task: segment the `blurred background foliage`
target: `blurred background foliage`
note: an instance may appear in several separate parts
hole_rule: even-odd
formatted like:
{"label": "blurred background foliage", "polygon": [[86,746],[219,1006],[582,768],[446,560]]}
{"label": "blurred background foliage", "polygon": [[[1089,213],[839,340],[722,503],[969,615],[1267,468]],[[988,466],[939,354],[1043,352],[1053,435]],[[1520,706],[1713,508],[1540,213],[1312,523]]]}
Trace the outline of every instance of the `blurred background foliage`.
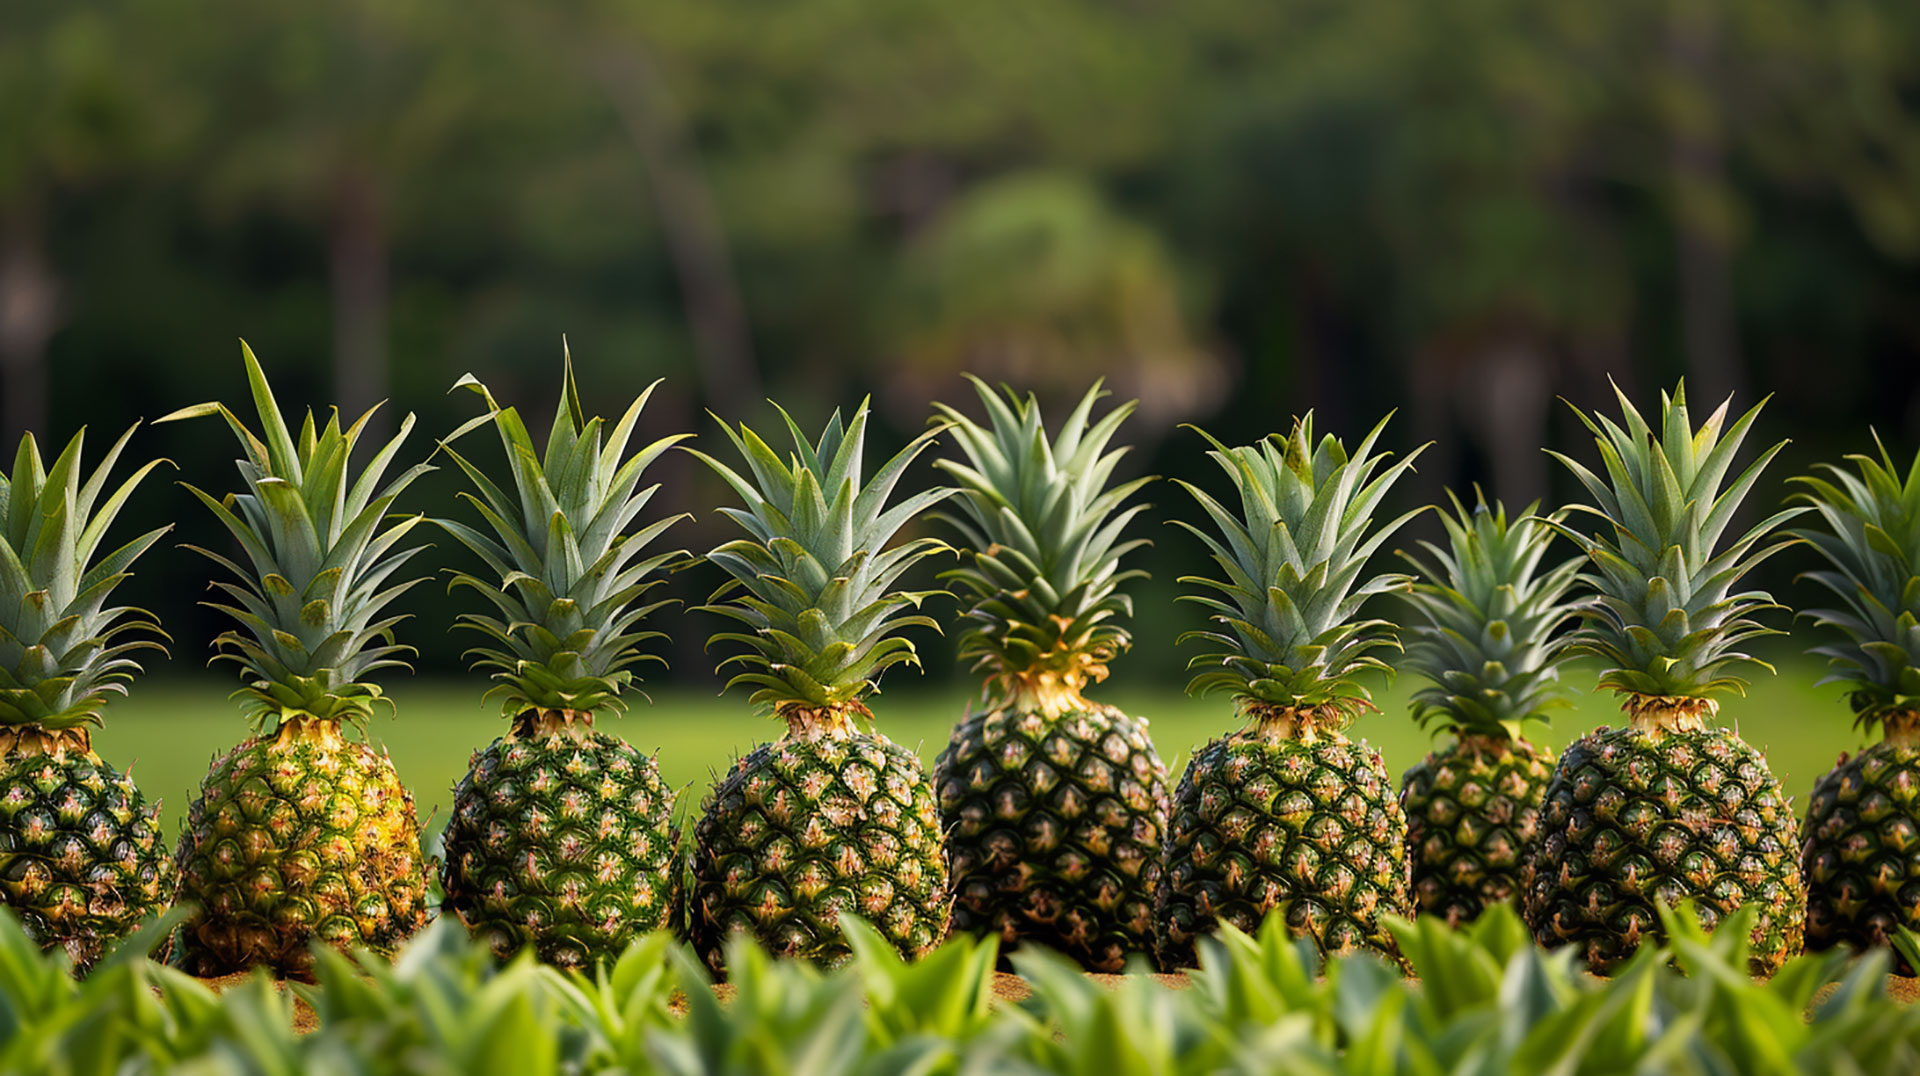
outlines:
{"label": "blurred background foliage", "polygon": [[[1479,480],[1513,503],[1572,491],[1539,446],[1587,450],[1555,395],[1606,408],[1608,377],[1643,402],[1684,374],[1697,398],[1777,392],[1763,435],[1796,441],[1759,496],[1782,496],[1787,471],[1869,446],[1873,426],[1903,455],[1920,443],[1920,6],[1904,0],[1448,0],[973,0],[464,0],[10,0],[0,7],[0,426],[61,441],[83,423],[100,435],[199,399],[242,395],[236,336],[259,351],[286,402],[419,413],[418,455],[470,411],[447,387],[469,369],[529,411],[551,408],[566,333],[591,406],[606,413],[663,376],[646,432],[715,431],[704,411],[766,424],[772,395],[809,424],[872,393],[895,441],[921,425],[934,397],[963,402],[962,370],[1032,388],[1060,408],[1096,377],[1142,401],[1131,467],[1214,480],[1185,421],[1244,442],[1309,408],[1350,437],[1391,407],[1396,448],[1434,440],[1406,502]],[[1176,684],[1174,577],[1198,561],[1194,544],[1156,526],[1132,676]],[[191,604],[206,569],[183,550],[161,547],[134,585],[175,634],[173,670],[195,669],[218,624]],[[672,537],[699,550],[722,538],[724,490],[676,456],[659,468],[663,506],[699,515]],[[226,434],[186,423],[146,431],[135,444],[213,488],[232,471]],[[423,589],[411,630],[426,672],[458,669],[450,601]],[[174,487],[151,485],[126,526],[173,518],[183,540],[217,542],[211,523]],[[704,617],[672,615],[674,677],[708,683]],[[444,472],[410,507],[455,512]],[[1190,510],[1163,484],[1150,489],[1161,517]],[[696,599],[714,582],[698,571],[676,586]],[[1791,594],[1789,556],[1769,583]]]}

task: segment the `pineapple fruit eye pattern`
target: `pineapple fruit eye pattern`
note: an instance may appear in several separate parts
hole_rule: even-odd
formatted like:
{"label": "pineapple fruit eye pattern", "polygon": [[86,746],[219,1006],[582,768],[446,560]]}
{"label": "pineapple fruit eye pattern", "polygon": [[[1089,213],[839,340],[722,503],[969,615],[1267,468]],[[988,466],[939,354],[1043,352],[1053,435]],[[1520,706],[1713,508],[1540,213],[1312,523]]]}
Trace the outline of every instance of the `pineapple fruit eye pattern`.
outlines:
{"label": "pineapple fruit eye pattern", "polygon": [[[1817,474],[1799,477],[1797,500],[1811,507],[1818,522],[1793,532],[1817,553],[1823,567],[1805,576],[1839,607],[1810,609],[1802,613],[1832,640],[1812,651],[1830,662],[1831,674],[1822,682],[1844,685],[1860,732],[1882,737],[1840,761],[1815,784],[1802,827],[1802,871],[1808,889],[1807,946],[1886,947],[1900,930],[1920,928],[1920,767],[1920,453],[1903,477],[1884,443],[1876,455],[1851,455],[1851,469],[1826,464]],[[1910,954],[1900,953],[1895,965],[1902,974],[1915,974]]]}
{"label": "pineapple fruit eye pattern", "polygon": [[178,873],[163,840],[157,811],[132,781],[93,752],[90,730],[101,725],[103,708],[142,670],[135,655],[160,648],[165,637],[153,615],[139,608],[108,606],[110,595],[131,573],[132,564],[170,528],[153,530],[115,549],[105,544],[106,531],[124,504],[161,461],[146,462],[109,493],[109,474],[138,427],[122,433],[90,476],[84,476],[85,430],[77,432],[49,468],[31,432],[21,438],[10,474],[0,473],[0,896],[37,944],[63,950],[78,968],[87,968],[145,919],[168,908],[178,884]]}
{"label": "pineapple fruit eye pattern", "polygon": [[1413,717],[1424,727],[1452,734],[1452,742],[1432,751],[1402,776],[1401,803],[1407,816],[1411,881],[1416,910],[1457,924],[1475,919],[1486,907],[1518,896],[1524,865],[1536,842],[1541,806],[1556,759],[1527,738],[1529,727],[1544,730],[1549,712],[1565,706],[1568,689],[1558,670],[1571,656],[1562,627],[1576,615],[1579,599],[1573,593],[1580,557],[1542,565],[1565,512],[1540,517],[1537,501],[1510,521],[1504,506],[1480,495],[1471,511],[1450,493],[1452,512],[1441,512],[1446,544],[1421,542],[1423,554],[1399,553],[1416,571],[1417,581],[1403,597],[1412,614],[1402,631],[1408,646],[1399,670],[1427,681],[1413,696]]}
{"label": "pineapple fruit eye pattern", "polygon": [[1710,921],[1754,907],[1751,960],[1756,974],[1770,974],[1801,947],[1806,915],[1794,816],[1764,757],[1736,734],[1715,724],[1716,696],[1745,690],[1744,668],[1772,669],[1739,648],[1748,640],[1771,631],[1755,617],[1778,607],[1765,592],[1737,589],[1747,572],[1791,543],[1775,530],[1802,510],[1777,511],[1725,543],[1734,513],[1782,445],[1769,447],[1736,475],[1734,461],[1761,408],[1756,407],[1728,425],[1729,400],[1695,428],[1682,387],[1662,398],[1656,428],[1620,393],[1621,421],[1574,412],[1593,434],[1605,476],[1559,455],[1594,501],[1576,509],[1599,526],[1593,533],[1560,525],[1589,559],[1581,583],[1594,595],[1572,640],[1572,650],[1605,663],[1598,683],[1622,697],[1628,725],[1589,734],[1565,749],[1545,793],[1540,843],[1526,869],[1526,915],[1540,944],[1573,947],[1596,972],[1610,972],[1662,931],[1659,908],[1690,897]]}
{"label": "pineapple fruit eye pattern", "polygon": [[296,436],[288,427],[253,351],[242,344],[243,361],[263,434],[258,436],[221,403],[207,403],[177,411],[161,421],[217,416],[226,422],[245,452],[238,464],[246,489],[220,497],[186,484],[244,552],[245,565],[211,550],[197,550],[230,576],[214,584],[222,598],[213,604],[238,625],[217,638],[218,657],[240,666],[256,735],[216,759],[189,811],[178,854],[182,873],[181,899],[199,910],[183,929],[183,964],[198,975],[221,975],[263,966],[295,979],[312,976],[315,943],[389,953],[426,922],[427,885],[415,804],[388,755],[353,737],[385,697],[372,673],[406,664],[393,630],[406,617],[393,604],[420,580],[393,581],[423,546],[399,549],[423,517],[391,515],[398,497],[430,466],[417,463],[382,484],[413,427],[411,415],[355,476],[349,461],[371,413],[343,429],[337,412],[320,426],[309,409]]}
{"label": "pineapple fruit eye pattern", "polygon": [[1395,951],[1382,917],[1410,914],[1405,818],[1378,752],[1340,731],[1357,713],[1374,708],[1362,674],[1388,669],[1376,652],[1398,648],[1386,620],[1360,618],[1370,598],[1406,586],[1406,577],[1393,573],[1362,576],[1368,559],[1416,510],[1374,527],[1373,515],[1393,483],[1411,468],[1413,455],[1390,464],[1375,450],[1385,419],[1350,454],[1333,434],[1316,437],[1311,412],[1297,420],[1289,434],[1235,449],[1209,438],[1212,458],[1229,477],[1238,506],[1223,504],[1196,486],[1183,483],[1218,532],[1176,521],[1205,544],[1219,575],[1184,577],[1213,627],[1187,634],[1211,649],[1193,658],[1189,694],[1231,696],[1248,724],[1197,751],[1176,789],[1155,910],[1159,960],[1168,969],[1192,965],[1197,941],[1225,924],[1250,932],[1274,915],[1325,952]]}
{"label": "pineapple fruit eye pattern", "polygon": [[954,492],[942,486],[887,504],[908,466],[932,444],[937,428],[919,435],[870,477],[862,477],[869,407],[864,401],[847,423],[836,410],[814,441],[783,413],[794,446],[785,460],[749,428],[723,427],[747,469],[745,476],[710,455],[688,449],[721,477],[746,506],[720,510],[748,536],[717,547],[707,557],[730,577],[703,609],[733,623],[712,641],[734,651],[722,667],[739,667],[726,686],[751,688],[750,701],[786,723],[787,735],[742,757],[712,790],[694,827],[685,874],[688,938],[717,974],[725,967],[728,937],[744,933],[779,954],[832,962],[850,954],[837,922],[842,913],[864,917],[904,955],[924,954],[946,934],[950,895],[940,819],[931,783],[916,754],[858,726],[873,717],[865,703],[881,672],[920,662],[905,627],[938,628],[919,608],[929,595],[899,586],[910,568],[947,547],[929,536],[888,544],[911,519]]}
{"label": "pineapple fruit eye pattern", "polygon": [[[684,515],[639,522],[658,485],[640,486],[646,468],[686,435],[668,436],[626,453],[653,385],[611,426],[584,413],[568,355],[558,408],[542,455],[515,408],[501,406],[483,384],[469,376],[458,383],[481,396],[486,412],[451,435],[442,450],[470,480],[463,498],[492,534],[454,520],[434,521],[485,566],[484,574],[456,572],[452,586],[485,599],[487,612],[461,614],[460,624],[487,640],[469,653],[476,669],[489,670],[509,731],[478,753],[457,788],[443,843],[443,911],[457,915],[503,959],[529,946],[550,965],[586,968],[617,956],[637,936],[673,925],[676,899],[674,799],[653,758],[594,724],[596,717],[621,711],[639,683],[632,667],[657,658],[643,648],[664,635],[643,625],[665,602],[647,602],[668,567],[687,558],[683,550],[641,554]],[[496,431],[507,462],[508,478],[499,482],[453,445],[463,434],[485,426]]]}
{"label": "pineapple fruit eye pattern", "polygon": [[1113,484],[1111,477],[1126,449],[1106,447],[1136,402],[1123,403],[1095,421],[1091,411],[1103,393],[1097,384],[1050,437],[1035,397],[996,392],[975,378],[974,385],[989,422],[985,427],[943,403],[935,413],[964,458],[936,460],[960,491],[941,518],[963,541],[961,565],[942,575],[963,595],[958,654],[986,677],[979,700],[954,730],[934,769],[954,888],[953,930],[998,934],[1009,951],[1025,940],[1045,945],[1096,971],[1122,972],[1130,956],[1153,951],[1153,903],[1168,812],[1165,768],[1148,734],[1147,722],[1086,698],[1083,689],[1108,677],[1109,664],[1131,645],[1131,600],[1122,587],[1145,573],[1120,568],[1122,558],[1147,543],[1126,533],[1145,505],[1127,503],[1151,477]]}

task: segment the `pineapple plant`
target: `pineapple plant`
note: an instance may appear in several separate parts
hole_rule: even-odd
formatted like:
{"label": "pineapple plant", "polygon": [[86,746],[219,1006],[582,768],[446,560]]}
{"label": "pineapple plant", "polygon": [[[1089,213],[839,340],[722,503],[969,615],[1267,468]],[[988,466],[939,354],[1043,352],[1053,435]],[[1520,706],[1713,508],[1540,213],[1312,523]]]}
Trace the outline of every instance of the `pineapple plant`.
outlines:
{"label": "pineapple plant", "polygon": [[1387,421],[1383,419],[1350,454],[1331,433],[1316,439],[1310,411],[1284,436],[1274,434],[1254,445],[1231,449],[1209,437],[1211,456],[1227,474],[1239,499],[1237,512],[1193,485],[1182,483],[1219,530],[1218,538],[1185,521],[1175,521],[1207,545],[1221,577],[1184,577],[1200,591],[1183,596],[1203,607],[1216,628],[1186,633],[1211,647],[1191,660],[1190,695],[1230,694],[1247,722],[1244,729],[1205,745],[1190,761],[1176,789],[1155,909],[1161,965],[1169,969],[1193,964],[1195,940],[1224,923],[1255,934],[1268,914],[1282,915],[1289,930],[1329,954],[1363,948],[1392,953],[1383,915],[1410,915],[1405,819],[1378,751],[1342,732],[1356,715],[1373,707],[1363,674],[1390,670],[1375,652],[1398,646],[1386,622],[1359,616],[1369,598],[1410,585],[1401,573],[1364,574],[1367,560],[1416,510],[1375,527],[1372,513],[1419,452],[1388,465],[1374,447]]}
{"label": "pineapple plant", "polygon": [[937,430],[926,431],[863,481],[863,445],[869,411],[864,401],[847,423],[836,410],[813,444],[783,411],[794,449],[785,461],[749,428],[723,427],[746,464],[747,475],[691,448],[746,504],[721,511],[748,534],[711,550],[707,558],[731,576],[703,608],[740,625],[711,639],[738,648],[722,665],[740,667],[726,687],[751,687],[750,701],[786,723],[786,735],[742,757],[714,787],[692,832],[687,868],[686,925],[690,941],[716,973],[722,971],[727,937],[742,931],[778,953],[831,964],[850,951],[836,921],[843,911],[868,921],[905,955],[919,955],[943,938],[948,919],[947,872],[935,793],[915,753],[859,726],[872,718],[865,701],[886,669],[919,661],[902,628],[938,626],[917,609],[931,593],[898,589],[903,573],[946,546],[930,536],[886,545],[916,515],[953,492],[941,487],[914,495],[889,508],[886,503],[908,464],[929,446]]}
{"label": "pineapple plant", "polygon": [[[1805,576],[1837,597],[1838,606],[1803,613],[1838,638],[1813,652],[1828,658],[1834,672],[1821,682],[1847,685],[1857,728],[1883,733],[1879,741],[1851,756],[1843,754],[1832,770],[1816,781],[1802,828],[1802,871],[1807,890],[1806,942],[1810,949],[1888,947],[1903,929],[1920,931],[1920,454],[1903,477],[1883,443],[1878,456],[1852,455],[1857,474],[1834,465],[1825,468],[1832,479],[1805,475],[1798,498],[1810,505],[1825,525],[1794,531],[1826,561],[1826,566]],[[1916,973],[1906,954],[1894,953],[1900,974]]]}
{"label": "pineapple plant", "polygon": [[1575,616],[1578,601],[1570,596],[1581,561],[1577,556],[1548,566],[1542,564],[1556,534],[1537,514],[1537,501],[1511,522],[1504,506],[1480,496],[1471,511],[1449,492],[1452,513],[1441,513],[1447,544],[1420,542],[1424,555],[1401,552],[1418,577],[1406,599],[1421,621],[1404,629],[1408,645],[1400,667],[1429,681],[1413,695],[1413,716],[1422,727],[1451,734],[1451,742],[1431,752],[1402,776],[1401,804],[1407,818],[1412,892],[1416,911],[1456,925],[1476,919],[1487,908],[1517,896],[1521,872],[1536,835],[1542,799],[1555,762],[1552,752],[1531,742],[1526,733],[1545,727],[1547,713],[1567,703],[1557,670],[1570,657],[1561,628]]}
{"label": "pineapple plant", "polygon": [[1082,689],[1107,677],[1109,663],[1130,645],[1131,602],[1121,586],[1144,572],[1120,569],[1120,560],[1146,540],[1124,540],[1125,528],[1145,505],[1121,506],[1151,478],[1108,484],[1124,450],[1105,447],[1135,405],[1129,402],[1092,421],[1092,407],[1104,393],[1094,385],[1050,440],[1036,398],[1004,397],[972,378],[989,418],[985,427],[943,403],[935,408],[966,459],[935,461],[957,484],[960,512],[940,515],[964,541],[963,565],[945,574],[966,602],[958,653],[986,677],[979,705],[957,725],[934,767],[954,893],[953,930],[1000,936],[1010,949],[1023,940],[1049,945],[1093,971],[1122,972],[1129,954],[1153,952],[1152,908],[1168,811],[1165,769],[1148,735],[1147,722],[1085,698]]}
{"label": "pineapple plant", "polygon": [[239,625],[216,639],[217,658],[239,664],[255,735],[214,760],[189,813],[177,855],[182,874],[181,899],[199,908],[183,930],[183,964],[196,975],[221,975],[260,965],[292,978],[311,977],[313,943],[388,953],[425,922],[426,885],[415,806],[388,756],[354,736],[385,697],[371,674],[404,663],[392,630],[405,616],[387,614],[392,602],[419,581],[393,583],[392,578],[420,548],[396,549],[423,517],[389,518],[395,499],[430,466],[421,463],[382,483],[413,425],[412,415],[354,478],[350,459],[373,412],[343,430],[337,412],[321,427],[309,410],[296,438],[285,423],[258,360],[243,343],[243,361],[263,432],[258,436],[218,401],[181,409],[161,421],[217,415],[226,421],[245,453],[237,463],[245,490],[218,497],[186,484],[245,552],[245,565],[213,550],[193,547],[233,576],[214,584],[226,600],[209,603]]}
{"label": "pineapple plant", "polygon": [[169,907],[179,878],[162,836],[157,803],[148,803],[131,779],[94,753],[90,730],[101,725],[103,708],[142,670],[134,654],[162,648],[163,633],[153,615],[139,608],[108,605],[114,590],[130,576],[132,564],[170,528],[155,529],[117,548],[102,547],[108,529],[134,490],[161,461],[149,461],[109,492],[109,475],[137,426],[120,436],[91,475],[84,475],[82,429],[48,468],[31,433],[21,437],[11,475],[0,473],[0,902],[15,912],[28,936],[43,947],[62,949],[80,970],[91,966],[109,945],[129,935],[143,919]]}
{"label": "pineapple plant", "polygon": [[1727,425],[1729,399],[1697,428],[1691,424],[1683,387],[1662,396],[1658,427],[1652,427],[1618,390],[1622,421],[1574,411],[1596,438],[1605,477],[1556,452],[1595,501],[1574,507],[1599,521],[1593,535],[1562,525],[1589,562],[1581,583],[1593,592],[1569,649],[1605,662],[1598,684],[1624,698],[1625,728],[1601,728],[1566,747],[1547,788],[1537,848],[1524,873],[1527,919],[1542,946],[1571,946],[1598,974],[1612,970],[1643,943],[1664,938],[1661,909],[1691,898],[1709,929],[1747,904],[1755,906],[1750,959],[1757,974],[1770,974],[1801,947],[1805,910],[1791,807],[1761,753],[1715,722],[1718,694],[1744,691],[1743,665],[1769,666],[1739,648],[1748,639],[1773,632],[1755,618],[1776,605],[1764,591],[1736,589],[1754,567],[1792,541],[1774,534],[1797,510],[1774,514],[1724,543],[1733,515],[1784,442],[1769,448],[1728,483],[1735,457],[1764,403]]}
{"label": "pineapple plant", "polygon": [[686,435],[666,437],[626,453],[652,386],[612,426],[584,414],[569,359],[565,366],[561,403],[541,454],[515,408],[503,408],[471,374],[458,382],[482,396],[487,411],[453,438],[480,424],[494,426],[505,452],[511,482],[499,484],[449,444],[443,449],[474,487],[460,495],[482,516],[492,535],[451,519],[434,521],[487,566],[485,576],[457,571],[451,585],[479,593],[491,613],[462,613],[459,623],[487,637],[471,654],[496,682],[487,697],[500,700],[510,729],[479,753],[456,788],[442,855],[443,910],[454,912],[502,958],[530,945],[547,964],[577,968],[615,959],[635,937],[669,926],[673,918],[674,798],[652,758],[594,724],[596,716],[625,710],[624,694],[637,691],[634,665],[658,658],[642,648],[662,634],[640,626],[663,602],[645,603],[662,569],[685,553],[640,554],[683,515],[630,529],[659,486],[639,486],[647,466]]}

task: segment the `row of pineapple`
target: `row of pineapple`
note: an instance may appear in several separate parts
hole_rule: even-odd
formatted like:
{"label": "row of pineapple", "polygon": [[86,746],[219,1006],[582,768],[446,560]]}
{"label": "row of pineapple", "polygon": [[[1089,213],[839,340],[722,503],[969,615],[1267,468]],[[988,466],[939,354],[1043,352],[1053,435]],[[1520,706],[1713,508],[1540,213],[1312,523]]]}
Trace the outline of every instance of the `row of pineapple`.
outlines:
{"label": "row of pineapple", "polygon": [[[683,843],[654,761],[593,724],[634,692],[660,577],[691,558],[649,549],[677,518],[646,519],[645,469],[683,436],[628,450],[647,396],[611,424],[585,415],[570,370],[546,446],[472,378],[484,410],[441,442],[477,523],[434,519],[479,565],[452,578],[487,608],[463,615],[510,725],[458,785],[441,867],[444,907],[502,953],[529,946],[556,965],[588,965],[660,926],[677,926],[717,971],[728,935],[743,930],[780,953],[831,961],[847,952],[839,915],[857,914],[905,954],[924,953],[951,930],[1047,945],[1096,970],[1118,970],[1133,952],[1179,968],[1221,921],[1251,932],[1272,915],[1326,952],[1394,948],[1381,917],[1417,911],[1459,922],[1513,899],[1538,939],[1608,970],[1662,931],[1661,909],[1691,897],[1711,923],[1751,905],[1753,966],[1769,972],[1802,946],[1875,945],[1920,918],[1915,729],[1920,708],[1920,462],[1902,478],[1885,452],[1801,481],[1804,501],[1736,534],[1728,526],[1779,446],[1732,470],[1758,408],[1729,424],[1725,405],[1696,428],[1677,392],[1651,427],[1623,396],[1620,420],[1590,415],[1602,469],[1563,458],[1592,498],[1572,514],[1453,502],[1443,542],[1406,556],[1416,575],[1364,570],[1411,513],[1378,523],[1374,513],[1413,463],[1375,450],[1384,422],[1349,452],[1310,418],[1248,447],[1211,443],[1233,497],[1186,486],[1206,520],[1174,520],[1204,543],[1218,570],[1182,580],[1210,618],[1189,690],[1233,697],[1245,727],[1198,750],[1172,795],[1145,722],[1083,696],[1130,643],[1126,589],[1144,478],[1115,483],[1126,404],[1096,416],[1097,387],[1052,431],[1033,399],[978,386],[985,424],[942,404],[930,429],[869,475],[863,455],[867,408],[777,452],[749,428],[725,428],[739,465],[695,451],[740,497],[725,513],[744,534],[705,555],[728,579],[702,609],[734,622],[718,636],[732,680],[788,727],[724,774]],[[261,432],[215,402],[167,418],[221,417],[242,445],[239,490],[220,496],[187,486],[232,535],[216,606],[235,620],[218,651],[241,667],[256,735],[215,761],[172,857],[140,792],[90,751],[88,731],[161,636],[150,615],[108,600],[162,528],[103,554],[104,531],[154,462],[108,492],[126,435],[84,476],[79,435],[49,467],[26,437],[0,494],[0,892],[43,944],[64,946],[80,964],[174,898],[194,907],[176,959],[199,975],[260,965],[309,976],[316,942],[388,952],[426,921],[428,889],[414,807],[390,762],[355,733],[384,700],[373,674],[406,656],[393,634],[417,517],[392,511],[427,463],[393,472],[412,419],[356,471],[350,461],[368,421],[287,424],[254,357],[243,352]],[[1752,567],[1798,538],[1822,555],[1839,609],[1814,611],[1859,719],[1887,736],[1819,781],[1804,822],[1795,818],[1761,755],[1715,722],[1717,696],[1737,691],[1770,596],[1741,586]],[[902,578],[944,543],[896,535],[935,505],[964,548],[946,580],[965,606],[958,644],[986,685],[928,778],[913,754],[871,731],[866,700],[883,670],[918,660],[903,628],[936,628]],[[1371,706],[1364,681],[1392,668],[1424,676],[1415,716],[1453,737],[1394,786],[1377,753],[1341,731]],[[1565,695],[1558,670],[1576,654],[1599,657],[1628,722],[1575,741],[1557,760],[1526,736]],[[960,451],[935,463],[954,483],[895,500],[896,484],[941,434]],[[469,459],[460,439],[483,427],[499,436],[506,474]],[[1387,594],[1404,602],[1406,630],[1367,615]],[[1809,510],[1820,526],[1781,529]]]}

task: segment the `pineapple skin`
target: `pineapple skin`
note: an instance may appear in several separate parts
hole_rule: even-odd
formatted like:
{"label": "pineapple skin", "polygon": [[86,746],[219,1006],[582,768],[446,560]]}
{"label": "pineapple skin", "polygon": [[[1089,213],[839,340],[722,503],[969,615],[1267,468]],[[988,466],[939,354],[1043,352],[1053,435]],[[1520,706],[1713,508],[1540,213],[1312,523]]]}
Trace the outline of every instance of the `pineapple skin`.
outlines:
{"label": "pineapple skin", "polygon": [[861,917],[910,958],[924,954],[944,938],[950,899],[939,815],[932,787],[916,754],[877,734],[803,730],[748,753],[714,788],[693,831],[686,881],[688,940],[716,975],[724,975],[724,945],[733,931],[744,930],[774,954],[834,965],[851,953],[836,923],[842,911]]}
{"label": "pineapple skin", "polygon": [[333,735],[319,738],[285,735],[285,724],[281,733],[252,738],[214,761],[199,798],[192,802],[177,858],[182,872],[181,900],[196,903],[201,911],[184,927],[183,963],[192,974],[215,977],[263,965],[288,978],[311,979],[314,940],[345,950],[364,947],[387,956],[426,922],[426,882],[414,803],[386,754]]}
{"label": "pineapple skin", "polygon": [[1272,739],[1253,729],[1210,742],[1194,756],[1176,790],[1155,917],[1162,970],[1195,966],[1195,942],[1224,921],[1251,935],[1270,912],[1281,911],[1293,936],[1311,936],[1324,954],[1363,950],[1398,955],[1381,915],[1411,915],[1405,819],[1379,752],[1336,733],[1321,732],[1315,740]]}
{"label": "pineapple skin", "polygon": [[13,750],[0,757],[0,879],[0,899],[19,916],[29,936],[48,948],[60,946],[83,972],[98,960],[109,945],[133,933],[143,919],[171,906],[180,877],[163,839],[158,803],[149,803],[130,779],[89,751],[50,753]]}
{"label": "pineapple skin", "polygon": [[1489,906],[1518,898],[1524,866],[1538,835],[1541,808],[1554,765],[1554,755],[1525,740],[1466,735],[1433,752],[1403,774],[1400,801],[1407,820],[1407,845],[1415,913],[1443,917],[1451,926],[1473,921]]}
{"label": "pineapple skin", "polygon": [[675,918],[673,794],[660,777],[655,760],[618,737],[596,731],[579,739],[556,732],[532,737],[504,736],[474,755],[470,771],[456,787],[452,815],[444,836],[443,909],[455,913],[503,959],[530,945],[543,962],[561,967],[589,969],[598,961],[615,959],[635,937],[672,926]]}
{"label": "pineapple skin", "polygon": [[954,933],[999,934],[1006,950],[1027,941],[1052,947],[1094,972],[1123,972],[1129,954],[1154,952],[1153,903],[1162,872],[1161,846],[1167,831],[1169,804],[1165,769],[1142,723],[1112,708],[1091,706],[1052,718],[1033,710],[996,709],[971,715],[956,727],[934,770],[954,892],[951,926]]}
{"label": "pineapple skin", "polygon": [[1920,746],[1881,741],[1850,757],[1844,753],[1834,768],[1816,781],[1801,832],[1803,847],[1801,865],[1807,889],[1806,946],[1811,951],[1844,945],[1857,949],[1878,948],[1889,952],[1897,975],[1915,975],[1915,969],[1889,944],[1900,926],[1920,931]]}
{"label": "pineapple skin", "polygon": [[1725,729],[1669,730],[1659,737],[1631,727],[1598,730],[1567,747],[1549,784],[1541,817],[1541,838],[1526,870],[1526,917],[1537,941],[1545,947],[1574,946],[1591,970],[1602,975],[1619,966],[1645,940],[1657,942],[1662,932],[1655,906],[1693,897],[1708,927],[1745,904],[1758,906],[1750,962],[1755,975],[1769,975],[1801,951],[1806,918],[1806,895],[1801,882],[1795,816],[1761,753]]}

